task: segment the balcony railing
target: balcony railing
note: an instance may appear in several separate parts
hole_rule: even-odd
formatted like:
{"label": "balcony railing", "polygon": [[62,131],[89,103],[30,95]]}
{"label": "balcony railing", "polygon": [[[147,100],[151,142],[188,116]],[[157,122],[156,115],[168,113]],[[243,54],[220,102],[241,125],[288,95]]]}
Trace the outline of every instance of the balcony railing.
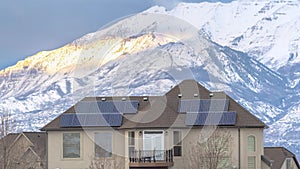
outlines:
{"label": "balcony railing", "polygon": [[171,150],[134,150],[136,151],[129,152],[129,158],[130,166],[169,166],[173,165],[173,151]]}

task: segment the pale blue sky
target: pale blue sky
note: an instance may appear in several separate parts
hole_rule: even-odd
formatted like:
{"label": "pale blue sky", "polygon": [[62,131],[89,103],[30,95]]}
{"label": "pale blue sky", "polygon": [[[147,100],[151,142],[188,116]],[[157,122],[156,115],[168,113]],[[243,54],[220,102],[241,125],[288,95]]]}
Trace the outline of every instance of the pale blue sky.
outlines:
{"label": "pale blue sky", "polygon": [[[180,0],[0,0],[0,69],[13,65],[19,60],[21,60],[40,51],[54,49],[62,46],[90,32],[93,32],[97,30],[102,26],[112,21],[122,17],[140,12],[154,5],[162,5],[168,8],[174,7]],[[186,2],[199,2],[204,0],[182,0]],[[222,0],[226,2],[231,0]],[[211,2],[215,0],[207,0]]]}

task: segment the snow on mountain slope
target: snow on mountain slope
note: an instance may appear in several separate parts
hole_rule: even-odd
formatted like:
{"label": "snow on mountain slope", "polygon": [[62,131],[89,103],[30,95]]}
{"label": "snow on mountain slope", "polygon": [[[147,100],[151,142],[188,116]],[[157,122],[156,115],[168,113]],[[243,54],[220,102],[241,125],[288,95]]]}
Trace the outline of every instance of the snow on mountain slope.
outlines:
{"label": "snow on mountain slope", "polygon": [[[182,19],[196,26],[200,31],[202,35],[220,44],[246,53],[251,57],[256,59],[279,74],[287,79],[285,86],[290,89],[278,88],[275,93],[279,91],[285,90],[286,94],[279,97],[273,97],[281,100],[281,106],[274,106],[264,105],[264,100],[258,111],[263,112],[270,115],[274,120],[269,123],[274,130],[267,132],[267,143],[270,145],[284,145],[293,149],[299,146],[299,139],[296,131],[299,131],[299,123],[295,117],[300,117],[300,110],[296,107],[299,107],[300,103],[299,93],[300,89],[300,59],[299,54],[300,50],[299,46],[300,42],[300,5],[300,1],[294,0],[278,0],[274,1],[262,0],[244,1],[246,0],[238,0],[228,3],[210,3],[206,2],[200,3],[180,3],[173,9],[169,11],[162,7],[154,7],[146,11],[148,12],[164,14],[174,16]],[[252,104],[247,103],[246,107],[251,110]],[[274,116],[274,111],[281,115]],[[298,148],[296,153],[300,154],[300,150]],[[240,101],[246,103],[241,98]]]}
{"label": "snow on mountain slope", "polygon": [[298,0],[292,0],[260,1],[256,0],[252,1],[237,0],[230,3],[210,3],[206,2],[194,4],[188,3],[180,3],[173,9],[169,11],[162,7],[153,7],[146,12],[151,12],[171,15],[185,20],[203,31],[203,32],[207,37],[220,44],[244,52],[257,59],[270,68],[276,70],[284,66],[289,63],[300,63],[299,51],[300,37],[299,31],[300,27],[300,12],[299,14],[300,4]]}
{"label": "snow on mountain slope", "polygon": [[[290,88],[291,80],[271,70],[253,58],[244,53],[224,47],[206,39],[208,37],[213,40],[219,37],[227,41],[230,33],[239,32],[230,39],[234,39],[240,33],[238,28],[221,32],[217,36],[207,31],[211,25],[207,23],[207,29],[200,31],[182,20],[166,15],[142,13],[118,22],[115,24],[85,36],[61,48],[51,51],[41,52],[24,60],[15,65],[0,72],[0,112],[10,112],[15,120],[17,130],[35,130],[41,127],[85,96],[114,95],[154,95],[163,94],[182,79],[193,78],[212,90],[223,90],[249,110],[276,129],[281,130],[278,132],[270,131],[266,137],[268,143],[272,142],[282,145],[288,143],[289,137],[285,134],[299,131],[299,122],[291,120],[292,128],[288,125],[282,125],[284,121],[288,123],[288,118],[296,112],[300,96],[294,94],[293,90],[300,87],[296,84]],[[204,19],[227,4],[220,3],[205,3],[208,7],[207,15]],[[262,7],[258,5],[258,7],[249,11],[241,8],[239,12],[246,16]],[[176,13],[180,13],[180,6],[194,6],[198,9],[199,4],[180,4]],[[165,12],[163,8],[156,7],[149,10],[156,13]],[[242,7],[247,1],[231,2]],[[296,143],[299,139],[297,134],[291,142]],[[297,146],[293,145],[292,149],[300,152]],[[246,27],[253,25],[251,19],[250,23]],[[187,10],[193,12],[199,10]],[[294,65],[298,63],[288,62]],[[263,0],[256,3],[261,4]]]}
{"label": "snow on mountain slope", "polygon": [[[64,77],[66,73],[73,77],[80,77],[96,70],[90,69],[91,68],[96,68],[110,61],[119,57],[124,53],[133,53],[137,50],[154,47],[160,44],[160,45],[170,41],[170,39],[164,38],[166,39],[153,38],[153,34],[146,34],[142,36],[129,39],[111,38],[94,42],[84,46],[74,45],[68,45],[53,51],[39,53],[22,61],[18,62],[15,66],[10,67],[0,72],[1,79],[0,80],[0,88],[2,88],[0,95],[2,98],[17,97],[26,93],[31,93],[33,88],[32,84],[38,85],[37,88],[42,88],[51,84]],[[112,44],[118,44],[111,49]],[[31,81],[28,81],[28,77],[32,77]],[[80,66],[81,72],[77,71]],[[76,74],[72,73],[76,70]],[[109,53],[105,52],[109,50]]]}
{"label": "snow on mountain slope", "polygon": [[[295,154],[300,155],[300,151],[299,148],[295,148],[295,147],[299,147],[300,124],[299,125],[300,117],[300,102],[298,98],[298,103],[293,106],[289,109],[287,114],[282,118],[271,125],[270,124],[270,129],[265,133],[267,134],[269,139],[265,142],[269,145],[277,146],[279,145],[283,145],[293,150]],[[298,93],[298,97],[299,99],[299,95]]]}

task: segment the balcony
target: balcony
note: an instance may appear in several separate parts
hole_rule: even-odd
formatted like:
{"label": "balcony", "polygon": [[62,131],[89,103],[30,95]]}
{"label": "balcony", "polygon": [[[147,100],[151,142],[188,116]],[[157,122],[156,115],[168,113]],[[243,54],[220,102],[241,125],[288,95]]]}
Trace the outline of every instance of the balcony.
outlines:
{"label": "balcony", "polygon": [[168,167],[173,165],[173,151],[171,150],[136,150],[129,153],[129,164],[130,168],[139,167]]}

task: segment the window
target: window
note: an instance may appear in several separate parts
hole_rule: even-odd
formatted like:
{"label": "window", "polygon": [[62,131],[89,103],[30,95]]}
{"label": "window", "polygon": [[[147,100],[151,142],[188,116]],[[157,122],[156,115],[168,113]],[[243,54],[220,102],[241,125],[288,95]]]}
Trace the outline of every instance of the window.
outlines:
{"label": "window", "polygon": [[181,138],[182,140],[181,132],[179,131],[174,131],[173,134],[173,143],[174,147],[173,145],[174,152],[174,156],[182,156],[182,142]]}
{"label": "window", "polygon": [[248,151],[251,152],[255,152],[255,137],[253,136],[248,136]]}
{"label": "window", "polygon": [[105,157],[112,157],[112,133],[95,133],[94,138],[95,158]]}
{"label": "window", "polygon": [[80,133],[63,133],[63,158],[80,158]]}
{"label": "window", "polygon": [[128,148],[129,155],[130,157],[133,156],[135,148],[135,132],[134,131],[130,131],[129,133],[128,131],[128,146],[129,150]]}
{"label": "window", "polygon": [[287,159],[286,162],[286,168],[289,169],[293,169],[292,166],[292,160],[291,159]]}
{"label": "window", "polygon": [[248,169],[256,169],[256,157],[254,156],[249,156],[248,159]]}

